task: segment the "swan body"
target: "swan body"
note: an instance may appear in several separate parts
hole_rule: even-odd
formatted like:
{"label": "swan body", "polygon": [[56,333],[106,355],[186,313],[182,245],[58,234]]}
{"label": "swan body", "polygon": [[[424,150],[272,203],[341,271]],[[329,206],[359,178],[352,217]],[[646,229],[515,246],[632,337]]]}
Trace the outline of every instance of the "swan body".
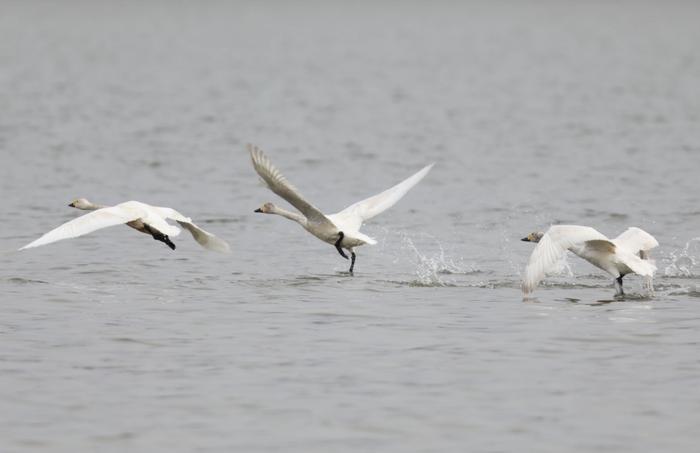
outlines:
{"label": "swan body", "polygon": [[254,212],[279,215],[298,223],[310,233],[319,239],[334,246],[344,258],[348,258],[343,249],[351,253],[351,266],[349,271],[352,275],[356,258],[355,248],[366,244],[375,245],[377,241],[359,231],[363,223],[394,205],[431,170],[434,164],[430,164],[400,183],[379,194],[358,202],[335,214],[326,215],[305,199],[297,189],[292,185],[287,180],[258,147],[247,145],[254,168],[270,190],[287,201],[299,211],[299,213],[288,211],[271,203],[266,203]]}
{"label": "swan body", "polygon": [[532,293],[547,272],[550,272],[569,250],[573,253],[613,276],[617,295],[622,295],[622,277],[628,274],[636,274],[651,278],[656,270],[654,263],[648,259],[649,250],[658,246],[656,239],[648,233],[637,227],[631,227],[614,239],[610,239],[591,227],[572,225],[554,225],[545,233],[540,232],[532,233],[521,240],[537,243],[526,268],[522,284],[523,293]]}
{"label": "swan body", "polygon": [[125,224],[164,243],[174,250],[175,246],[169,239],[179,235],[181,229],[168,223],[168,219],[176,221],[180,226],[188,230],[196,241],[203,247],[213,251],[224,252],[230,252],[230,246],[225,241],[202,229],[193,223],[191,219],[170,208],[153,206],[137,201],[129,201],[111,207],[94,204],[82,197],[72,202],[68,206],[91,212],[65,223],[18,250],[23,250],[85,235],[100,229],[121,224]]}

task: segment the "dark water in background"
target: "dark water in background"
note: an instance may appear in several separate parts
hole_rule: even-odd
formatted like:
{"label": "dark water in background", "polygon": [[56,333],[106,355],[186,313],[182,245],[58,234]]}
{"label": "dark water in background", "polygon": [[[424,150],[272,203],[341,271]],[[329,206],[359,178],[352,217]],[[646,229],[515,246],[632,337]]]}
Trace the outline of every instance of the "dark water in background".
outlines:
{"label": "dark water in background", "polygon": [[[205,252],[183,234],[175,252],[125,227],[17,254],[0,255],[0,446],[2,451],[490,451],[697,451],[700,419],[700,205],[700,5],[694,2],[621,2],[584,5],[572,2],[374,3],[297,3],[155,2],[2,2],[0,18],[0,250],[12,250],[78,214],[65,205],[79,195],[107,204],[134,199],[178,209],[233,244],[229,257]],[[611,279],[578,258],[569,260],[573,273],[552,278],[526,303],[517,285],[531,248],[517,239],[554,222],[586,224],[612,236],[635,224],[658,237],[656,296],[642,297],[640,279],[627,278],[628,300],[612,303]],[[279,201],[258,183],[243,146],[249,141],[260,145],[308,198],[330,213],[383,189],[435,160],[435,169],[403,201],[364,228],[380,244],[360,249],[355,277],[342,274],[348,265],[336,252],[286,220],[251,213],[265,201]]]}

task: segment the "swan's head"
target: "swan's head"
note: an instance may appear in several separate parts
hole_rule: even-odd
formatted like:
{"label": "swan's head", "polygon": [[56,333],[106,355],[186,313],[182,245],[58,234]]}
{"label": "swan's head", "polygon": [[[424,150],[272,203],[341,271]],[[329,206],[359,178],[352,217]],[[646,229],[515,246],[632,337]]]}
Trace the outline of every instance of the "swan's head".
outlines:
{"label": "swan's head", "polygon": [[527,237],[521,239],[521,241],[538,243],[544,235],[544,233],[542,232],[532,232],[534,233],[530,233]]}
{"label": "swan's head", "polygon": [[269,202],[263,205],[259,208],[254,211],[254,212],[259,213],[274,213],[276,207],[273,203]]}
{"label": "swan's head", "polygon": [[68,206],[71,207],[84,210],[88,210],[92,208],[92,206],[93,206],[91,202],[84,198],[78,198],[70,203]]}

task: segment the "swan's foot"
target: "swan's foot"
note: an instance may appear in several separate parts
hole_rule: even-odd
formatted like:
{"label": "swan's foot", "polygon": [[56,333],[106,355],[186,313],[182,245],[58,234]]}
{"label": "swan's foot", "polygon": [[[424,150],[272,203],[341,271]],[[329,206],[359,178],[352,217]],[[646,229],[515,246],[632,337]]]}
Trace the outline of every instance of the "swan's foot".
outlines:
{"label": "swan's foot", "polygon": [[344,252],[341,247],[341,243],[344,238],[344,234],[341,230],[341,232],[339,232],[339,236],[338,240],[334,244],[336,248],[340,255],[346,259],[348,259],[348,257]]}
{"label": "swan's foot", "polygon": [[167,246],[173,250],[177,249],[176,248],[175,244],[170,240],[168,236],[156,231],[152,232],[153,239],[165,243]]}
{"label": "swan's foot", "polygon": [[175,244],[171,241],[167,235],[164,235],[163,241],[167,246],[171,248],[171,250],[175,250],[176,248]]}
{"label": "swan's foot", "polygon": [[356,255],[354,251],[352,251],[351,254],[351,265],[349,271],[350,274],[353,275],[353,272],[356,259]]}
{"label": "swan's foot", "polygon": [[622,280],[623,276],[620,276],[615,279],[615,286],[616,292],[615,296],[618,297],[622,297],[624,296],[623,285]]}

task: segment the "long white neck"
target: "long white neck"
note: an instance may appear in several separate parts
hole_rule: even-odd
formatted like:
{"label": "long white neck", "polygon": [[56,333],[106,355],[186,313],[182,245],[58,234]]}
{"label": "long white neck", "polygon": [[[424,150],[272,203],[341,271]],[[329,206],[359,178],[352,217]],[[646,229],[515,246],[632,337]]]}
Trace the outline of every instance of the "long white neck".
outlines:
{"label": "long white neck", "polygon": [[78,207],[78,209],[92,211],[100,209],[107,207],[107,206],[95,204],[90,202],[88,202],[88,205],[83,207]]}
{"label": "long white neck", "polygon": [[285,209],[275,206],[268,214],[274,214],[282,216],[286,218],[294,221],[306,228],[307,226],[307,219],[303,215],[285,210]]}

